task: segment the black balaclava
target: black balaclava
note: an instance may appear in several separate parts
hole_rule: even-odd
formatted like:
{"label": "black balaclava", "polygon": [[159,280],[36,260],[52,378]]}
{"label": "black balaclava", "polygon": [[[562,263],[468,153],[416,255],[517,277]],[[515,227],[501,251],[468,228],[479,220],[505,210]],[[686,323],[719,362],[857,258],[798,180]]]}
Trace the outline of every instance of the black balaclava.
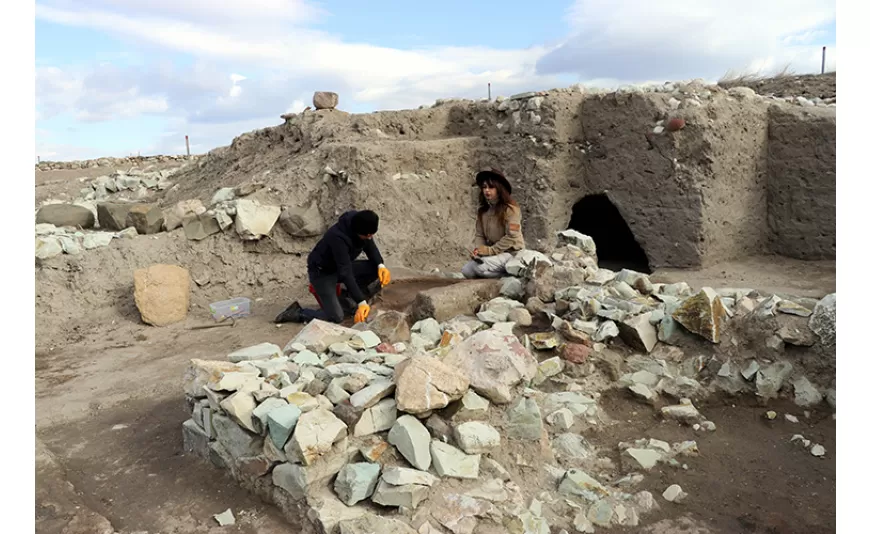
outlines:
{"label": "black balaclava", "polygon": [[364,235],[375,234],[378,230],[379,217],[376,213],[370,210],[363,210],[354,215],[351,221],[351,228],[355,234]]}

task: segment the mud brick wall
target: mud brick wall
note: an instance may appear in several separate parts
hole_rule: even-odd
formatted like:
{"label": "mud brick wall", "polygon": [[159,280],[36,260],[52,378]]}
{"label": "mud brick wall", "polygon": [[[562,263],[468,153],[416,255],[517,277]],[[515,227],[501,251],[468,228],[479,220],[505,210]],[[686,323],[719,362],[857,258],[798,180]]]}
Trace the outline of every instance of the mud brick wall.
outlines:
{"label": "mud brick wall", "polygon": [[770,245],[773,252],[800,259],[836,259],[836,131],[835,108],[812,108],[775,105],[769,109],[769,134],[767,186],[767,204],[770,233]]}

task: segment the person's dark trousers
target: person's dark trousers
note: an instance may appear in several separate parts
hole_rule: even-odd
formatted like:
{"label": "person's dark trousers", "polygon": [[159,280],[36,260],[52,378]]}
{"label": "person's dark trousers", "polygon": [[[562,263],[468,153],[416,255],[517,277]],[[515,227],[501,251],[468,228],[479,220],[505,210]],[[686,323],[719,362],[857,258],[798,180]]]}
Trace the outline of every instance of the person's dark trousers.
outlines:
{"label": "person's dark trousers", "polygon": [[[347,317],[353,316],[356,310],[354,302],[348,295],[345,288],[340,296],[336,294],[336,286],[338,282],[338,275],[334,274],[317,276],[310,274],[309,280],[315,290],[322,305],[321,309],[304,308],[300,310],[301,316],[305,323],[317,319],[334,323],[340,323]],[[378,279],[377,266],[366,260],[357,260],[352,263],[352,268],[356,282],[368,300],[382,289]]]}

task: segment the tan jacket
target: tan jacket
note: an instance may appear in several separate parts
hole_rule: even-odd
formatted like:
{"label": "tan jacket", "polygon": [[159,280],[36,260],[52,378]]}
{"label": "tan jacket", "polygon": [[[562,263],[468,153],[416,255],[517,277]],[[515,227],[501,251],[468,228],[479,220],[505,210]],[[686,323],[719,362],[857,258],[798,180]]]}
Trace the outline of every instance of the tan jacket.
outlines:
{"label": "tan jacket", "polygon": [[492,207],[477,220],[474,246],[478,248],[480,256],[489,256],[511,251],[518,251],[524,249],[524,240],[521,225],[521,213],[519,207],[508,206],[505,212],[505,223],[501,224]]}

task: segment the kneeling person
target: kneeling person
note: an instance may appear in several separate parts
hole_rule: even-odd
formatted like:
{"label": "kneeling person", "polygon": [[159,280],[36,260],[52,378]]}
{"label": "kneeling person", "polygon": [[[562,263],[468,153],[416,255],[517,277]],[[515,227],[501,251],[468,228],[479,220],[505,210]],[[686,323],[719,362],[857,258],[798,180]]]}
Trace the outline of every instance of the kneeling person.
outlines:
{"label": "kneeling person", "polygon": [[511,185],[504,175],[495,168],[479,172],[476,176],[476,183],[480,190],[474,245],[471,255],[472,259],[460,270],[466,278],[496,278],[508,275],[504,265],[513,257],[514,253],[524,249],[524,240],[521,227],[521,214],[520,207],[511,195],[512,190]]}
{"label": "kneeling person", "polygon": [[[342,214],[337,223],[329,228],[308,256],[308,276],[321,304],[322,309],[306,309],[295,302],[276,318],[275,323],[292,322],[310,322],[313,318],[340,324],[347,316],[353,315],[355,323],[364,322],[369,315],[370,307],[366,301],[371,298],[390,282],[390,273],[383,263],[383,259],[372,237],[378,230],[379,217],[374,211],[349,211]],[[346,289],[339,296],[337,286],[343,283]],[[356,260],[363,251],[368,260]]]}

